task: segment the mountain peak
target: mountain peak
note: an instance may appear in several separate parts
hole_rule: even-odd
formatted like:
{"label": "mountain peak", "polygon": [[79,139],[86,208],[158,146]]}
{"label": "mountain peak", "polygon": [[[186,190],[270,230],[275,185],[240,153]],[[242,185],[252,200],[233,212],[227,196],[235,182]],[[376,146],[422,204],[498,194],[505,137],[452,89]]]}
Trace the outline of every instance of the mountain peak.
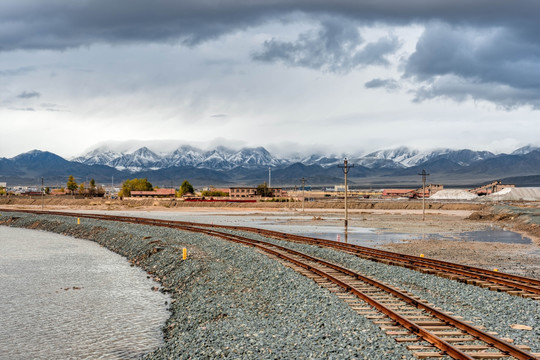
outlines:
{"label": "mountain peak", "polygon": [[[290,165],[296,162],[300,162],[306,165],[317,165],[327,168],[341,164],[345,156],[309,155],[302,158],[287,159],[275,157],[263,147],[246,147],[235,150],[222,145],[208,150],[204,150],[188,145],[182,145],[167,153],[151,151],[148,146],[143,146],[131,152],[115,152],[106,147],[97,148],[73,160],[88,165],[100,164],[110,166],[120,170],[128,170],[132,172],[162,169],[173,167],[191,167],[218,170],[228,170],[236,167],[253,168],[259,168],[270,167],[277,168]],[[475,151],[467,149],[455,150],[444,148],[421,152],[405,146],[394,147],[373,152],[363,156],[349,156],[350,162],[359,165],[372,169],[380,169],[395,170],[423,165],[427,166],[441,159],[449,160],[461,166],[468,166],[474,162],[490,159],[496,155],[488,151]],[[516,150],[513,154],[526,154],[539,149],[540,147],[529,145]]]}
{"label": "mountain peak", "polygon": [[535,151],[540,150],[540,147],[538,146],[533,145],[529,144],[530,145],[527,145],[517,149],[510,154],[513,155],[525,155],[531,152]]}

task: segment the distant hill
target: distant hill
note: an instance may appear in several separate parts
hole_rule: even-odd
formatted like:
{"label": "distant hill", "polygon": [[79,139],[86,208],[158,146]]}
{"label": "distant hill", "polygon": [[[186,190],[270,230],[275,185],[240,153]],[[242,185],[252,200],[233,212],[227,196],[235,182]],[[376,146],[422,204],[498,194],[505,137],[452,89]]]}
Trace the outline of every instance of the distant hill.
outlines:
{"label": "distant hill", "polygon": [[[65,185],[68,175],[73,175],[79,183],[93,178],[99,183],[109,184],[113,181],[118,184],[126,179],[145,177],[155,185],[176,186],[186,179],[196,186],[226,186],[235,185],[254,186],[268,180],[270,168],[272,186],[299,186],[303,177],[307,184],[314,186],[340,184],[343,180],[343,171],[337,166],[343,163],[343,157],[316,154],[294,159],[276,157],[262,147],[233,150],[221,146],[211,150],[202,150],[189,146],[182,146],[171,152],[161,153],[144,146],[129,153],[124,153],[101,147],[70,161],[50,152],[35,150],[10,158],[0,158],[0,181],[6,181],[11,185],[40,185],[42,176],[49,185]],[[485,151],[439,149],[431,152],[421,152],[403,147],[391,150],[383,150],[362,156],[354,155],[349,156],[349,163],[354,165],[349,172],[350,185],[363,186],[417,186],[421,180],[418,174],[424,169],[430,174],[428,182],[450,185],[476,184],[499,179],[529,186],[540,186],[540,146],[527,146],[508,154],[495,154]]]}

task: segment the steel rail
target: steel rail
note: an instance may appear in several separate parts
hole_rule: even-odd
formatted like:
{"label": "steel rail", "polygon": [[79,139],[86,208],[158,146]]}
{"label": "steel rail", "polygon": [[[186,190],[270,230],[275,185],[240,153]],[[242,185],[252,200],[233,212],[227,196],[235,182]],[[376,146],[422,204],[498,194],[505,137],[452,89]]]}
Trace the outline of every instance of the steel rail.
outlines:
{"label": "steel rail", "polygon": [[[196,223],[180,221],[145,218],[140,218],[128,216],[115,216],[126,221],[130,221],[140,219],[149,219],[156,223],[172,223],[181,225],[196,226],[200,226],[212,228],[221,228],[251,232],[275,238],[296,241],[330,247],[350,252],[358,256],[363,256],[376,261],[381,257],[386,260],[396,261],[395,265],[400,265],[415,268],[430,268],[447,273],[453,273],[457,275],[503,286],[533,294],[540,295],[540,280],[499,272],[492,271],[476,267],[421,257],[396,253],[352,244],[348,244],[327,240],[289,234],[270,230],[239,226],[234,226]],[[73,216],[91,218],[103,218],[110,215],[51,211],[27,210],[11,210],[16,211],[40,214],[47,214]],[[0,209],[0,211],[11,211],[8,209]]]}
{"label": "steel rail", "polygon": [[[416,308],[424,310],[437,318],[498,349],[502,352],[518,359],[532,360],[536,358],[517,347],[480,330],[411,297],[398,290],[373,279],[346,268],[318,258],[281,246],[263,241],[243,237],[238,235],[226,234],[213,230],[200,231],[198,227],[180,227],[189,231],[202,232],[206,234],[226,238],[230,240],[257,247],[265,251],[271,252],[267,246],[273,247],[283,251],[323,265],[367,283],[397,297]],[[279,255],[272,251],[273,254],[294,263],[328,279],[367,302],[411,332],[420,336],[427,341],[456,359],[474,359],[448,343],[441,338],[432,334],[427,330],[393,311],[374,299],[332,275],[283,254]]]}
{"label": "steel rail", "polygon": [[376,249],[353,244],[340,243],[335,241],[301,236],[283,233],[270,230],[242,227],[234,227],[235,229],[259,233],[271,236],[278,236],[281,238],[286,238],[292,240],[314,243],[320,245],[335,247],[345,250],[356,251],[365,251],[371,255],[376,255],[391,256],[403,262],[406,260],[421,264],[433,264],[466,270],[500,278],[503,278],[526,284],[536,285],[540,287],[540,280],[501,272],[494,271],[472,266],[453,263],[445,261],[410,255],[396,253],[384,250]]}
{"label": "steel rail", "polygon": [[[285,252],[328,267],[369,284],[397,297],[409,304],[419,309],[425,310],[437,318],[498,349],[505,355],[509,355],[521,360],[535,360],[533,356],[517,347],[480,330],[411,297],[387,285],[340,266],[285,247],[259,240],[252,239],[237,235],[206,229],[191,225],[187,225],[169,221],[155,221],[155,219],[90,214],[89,216],[73,213],[75,216],[96,218],[101,220],[130,222],[144,225],[159,226],[179,229],[187,231],[202,233],[213,236],[255,247],[293,263],[330,280],[336,284],[367,302],[411,332],[421,337],[455,359],[474,359],[472,357],[420,326],[393,311],[354,287],[326,272],[283,253]],[[65,213],[59,213],[58,215],[65,215]],[[42,213],[49,214],[47,211]]]}

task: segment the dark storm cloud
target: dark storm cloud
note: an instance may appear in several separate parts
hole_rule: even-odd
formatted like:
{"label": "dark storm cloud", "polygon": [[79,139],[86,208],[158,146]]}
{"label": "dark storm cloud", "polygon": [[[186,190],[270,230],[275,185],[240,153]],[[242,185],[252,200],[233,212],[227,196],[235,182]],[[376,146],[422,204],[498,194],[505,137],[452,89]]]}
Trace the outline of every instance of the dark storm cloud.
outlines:
{"label": "dark storm cloud", "polygon": [[[399,44],[397,38],[391,36],[366,44],[354,27],[376,25],[388,26],[405,25],[428,25],[413,54],[405,63],[405,77],[420,82],[416,97],[417,101],[442,96],[455,99],[469,97],[496,102],[506,107],[519,106],[524,103],[533,105],[530,94],[540,97],[539,74],[540,64],[538,38],[540,31],[540,2],[536,0],[509,1],[505,0],[388,0],[368,1],[346,0],[227,0],[222,1],[178,0],[101,0],[83,1],[61,0],[5,0],[0,3],[0,52],[24,49],[48,49],[59,50],[101,43],[114,44],[156,42],[177,42],[190,46],[237,31],[245,30],[269,21],[291,20],[295,16],[304,16],[321,24],[320,29],[304,33],[291,43],[277,38],[267,40],[255,59],[267,61],[281,61],[290,65],[343,73],[368,64],[386,64],[386,56],[395,51]],[[496,94],[482,96],[482,92],[489,83],[493,88],[508,89],[503,104]],[[457,79],[464,94],[457,93],[439,79],[450,76]],[[344,19],[340,24],[327,19]]]}
{"label": "dark storm cloud", "polygon": [[193,44],[234,31],[257,25],[266,20],[283,16],[294,12],[317,16],[341,16],[367,23],[400,24],[422,23],[433,19],[450,23],[473,24],[477,26],[501,26],[518,27],[533,38],[538,32],[538,16],[540,5],[537,0],[528,0],[511,2],[504,0],[477,0],[473,2],[464,0],[389,0],[369,1],[343,0],[330,1],[324,0],[232,0],[219,2],[194,0],[151,0],[96,0],[88,1],[54,0],[49,1],[35,0],[5,0],[0,5],[0,49],[5,51],[16,49],[62,49],[92,44],[97,42],[114,43],[141,41],[163,41],[180,40],[186,44]]}
{"label": "dark storm cloud", "polygon": [[286,42],[273,39],[265,42],[263,50],[252,57],[257,60],[269,62],[280,61],[290,66],[296,66],[335,72],[348,72],[360,66],[376,64],[381,65],[388,65],[385,56],[396,51],[400,44],[396,37],[386,37],[365,45],[363,40],[355,24],[341,19],[324,20],[319,30],[303,33],[293,42]]}
{"label": "dark storm cloud", "polygon": [[[444,96],[460,101],[467,97],[491,101],[509,108],[529,103],[538,109],[538,101],[530,101],[540,94],[540,44],[536,41],[530,41],[526,38],[520,38],[515,29],[501,28],[489,28],[481,29],[437,23],[428,25],[418,42],[415,51],[407,61],[405,76],[427,83],[416,93],[416,100],[420,101],[440,96]],[[499,89],[494,93],[493,89]]]}
{"label": "dark storm cloud", "polygon": [[41,96],[42,95],[38,92],[34,91],[23,91],[21,94],[17,95],[17,98],[24,99],[37,98]]}
{"label": "dark storm cloud", "polygon": [[370,89],[377,88],[384,88],[388,90],[394,90],[399,88],[399,85],[397,81],[393,79],[383,79],[377,78],[372,80],[365,83],[364,85],[365,87]]}
{"label": "dark storm cloud", "polygon": [[419,102],[440,98],[445,98],[460,102],[470,99],[477,100],[485,100],[494,103],[500,108],[507,110],[511,110],[519,107],[528,105],[537,110],[540,110],[540,101],[538,89],[531,89],[511,87],[507,85],[494,83],[486,83],[470,81],[454,76],[443,76],[427,85],[419,87],[415,92],[414,102]]}

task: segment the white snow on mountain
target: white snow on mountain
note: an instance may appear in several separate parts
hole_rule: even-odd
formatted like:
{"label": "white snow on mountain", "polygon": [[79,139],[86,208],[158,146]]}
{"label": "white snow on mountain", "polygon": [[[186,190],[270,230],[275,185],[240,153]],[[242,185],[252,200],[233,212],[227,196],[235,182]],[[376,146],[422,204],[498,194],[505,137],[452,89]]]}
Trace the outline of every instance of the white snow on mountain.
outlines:
{"label": "white snow on mountain", "polygon": [[[497,155],[490,152],[484,151],[441,149],[421,152],[407,147],[401,147],[376,151],[362,156],[356,156],[318,154],[288,159],[279,158],[274,156],[263,147],[234,149],[223,146],[218,146],[209,150],[205,150],[189,145],[182,145],[171,151],[153,151],[145,146],[129,152],[119,152],[103,146],[90,151],[86,154],[72,160],[91,165],[97,164],[110,166],[120,170],[126,170],[133,172],[162,169],[172,167],[194,167],[218,170],[226,170],[238,167],[253,168],[271,167],[275,168],[289,165],[299,162],[305,165],[317,165],[328,168],[342,164],[345,157],[349,157],[349,163],[370,168],[381,168],[394,169],[410,167],[442,159],[449,160],[464,167],[476,161],[488,159]],[[525,154],[540,148],[532,145],[515,150],[514,154]]]}
{"label": "white snow on mountain", "polygon": [[75,161],[83,163],[89,165],[109,165],[115,159],[123,155],[122,153],[111,150],[105,149],[97,148],[82,156],[72,159]]}
{"label": "white snow on mountain", "polygon": [[525,155],[531,152],[535,151],[540,150],[540,146],[528,145],[517,149],[510,154],[513,155]]}
{"label": "white snow on mountain", "polygon": [[95,149],[82,156],[72,160],[90,165],[98,164],[110,166],[120,170],[127,170],[132,172],[161,169],[175,166],[178,167],[188,166],[213,169],[229,169],[240,166],[250,168],[271,166],[274,167],[289,163],[285,160],[274,158],[266,149],[261,147],[255,148],[244,148],[239,150],[235,150],[220,146],[214,149],[205,151],[188,145],[184,145],[171,152],[160,154],[152,151],[146,147],[140,148],[130,153],[120,153],[102,148]]}

